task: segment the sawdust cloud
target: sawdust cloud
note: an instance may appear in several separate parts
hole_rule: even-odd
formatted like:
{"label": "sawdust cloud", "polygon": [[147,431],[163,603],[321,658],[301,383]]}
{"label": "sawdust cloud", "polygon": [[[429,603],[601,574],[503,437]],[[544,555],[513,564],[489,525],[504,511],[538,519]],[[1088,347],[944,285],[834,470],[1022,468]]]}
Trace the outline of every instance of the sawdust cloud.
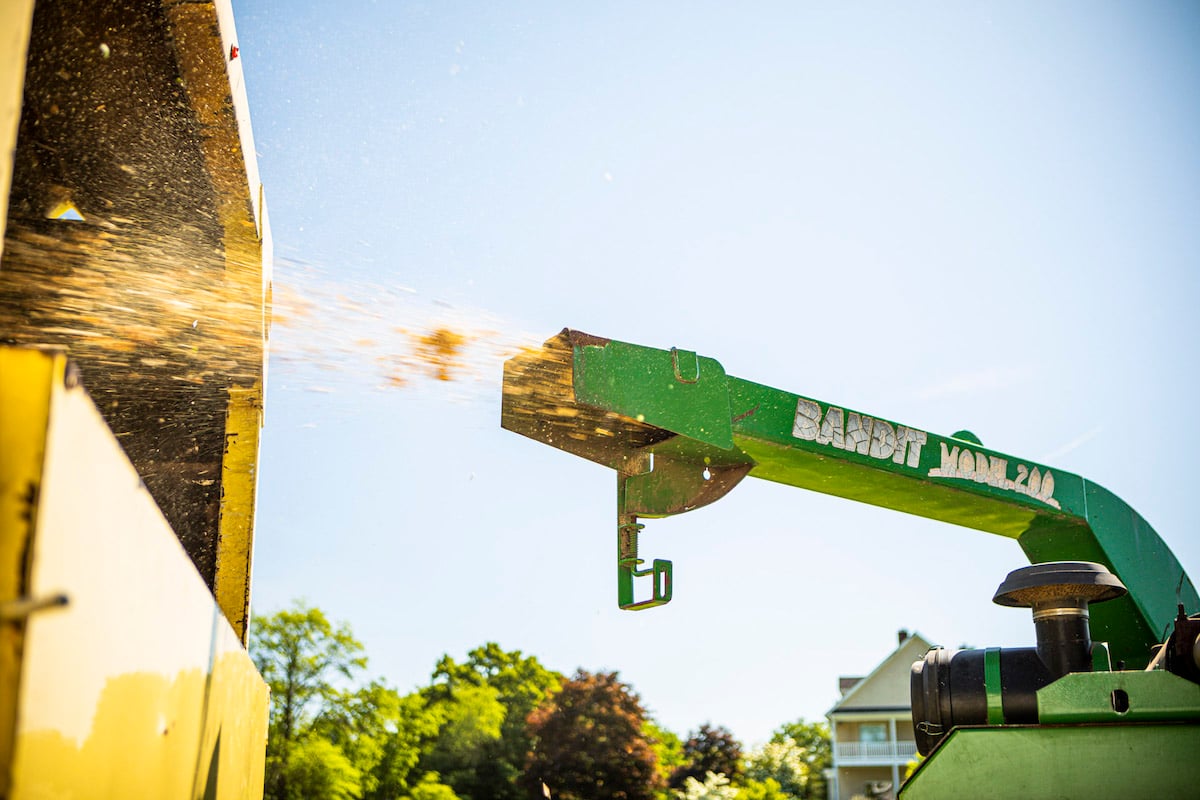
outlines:
{"label": "sawdust cloud", "polygon": [[[10,230],[0,282],[0,338],[4,343],[63,347],[83,369],[86,384],[120,439],[134,429],[154,427],[158,436],[185,421],[159,412],[159,406],[194,408],[197,391],[223,404],[225,387],[254,386],[261,378],[264,327],[269,358],[267,389],[353,399],[363,391],[437,391],[457,402],[499,398],[503,360],[525,349],[539,347],[542,337],[517,330],[514,324],[489,311],[441,301],[436,295],[403,284],[400,279],[351,278],[352,269],[276,257],[264,305],[256,296],[263,288],[249,268],[244,279],[210,263],[214,256],[201,248],[161,245],[155,237],[129,228],[116,232],[92,226],[60,223],[45,231],[22,227]],[[188,436],[223,432],[223,413],[186,415]],[[154,399],[154,409],[129,405],[134,400]],[[150,412],[154,420],[135,418]]]}
{"label": "sawdust cloud", "polygon": [[525,349],[539,346],[541,337],[515,330],[513,324],[492,312],[448,303],[400,282],[339,276],[334,269],[294,259],[277,259],[274,266],[272,326],[270,340],[270,387],[282,391],[301,391],[330,395],[367,388],[376,392],[447,390],[450,399],[468,401],[499,394],[503,360]]}

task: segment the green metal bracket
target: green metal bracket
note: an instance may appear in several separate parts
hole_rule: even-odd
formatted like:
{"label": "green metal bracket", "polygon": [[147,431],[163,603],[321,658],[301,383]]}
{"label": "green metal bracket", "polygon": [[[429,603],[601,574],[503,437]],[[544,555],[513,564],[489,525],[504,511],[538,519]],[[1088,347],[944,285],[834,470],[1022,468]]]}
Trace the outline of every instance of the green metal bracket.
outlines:
{"label": "green metal bracket", "polygon": [[[672,561],[654,558],[651,568],[641,569],[644,562],[639,556],[639,534],[644,528],[635,513],[630,512],[627,502],[629,484],[640,476],[618,473],[618,604],[622,610],[641,610],[666,604],[672,597]],[[652,576],[652,593],[649,599],[639,601],[635,599],[634,578]],[[650,457],[646,466],[651,469],[654,461]]]}
{"label": "green metal bracket", "polygon": [[[655,558],[650,569],[640,569],[644,561],[638,557],[638,536],[644,526],[636,521],[636,517],[632,515],[621,515],[618,528],[618,599],[620,608],[626,610],[640,610],[667,604],[672,597],[672,562]],[[649,600],[635,601],[634,578],[652,576],[652,595]]]}
{"label": "green metal bracket", "polygon": [[[673,457],[665,450],[661,455],[651,451],[642,458],[629,458],[625,468],[643,470],[635,473],[618,472],[618,601],[620,608],[627,610],[641,610],[666,604],[672,597],[672,561],[654,558],[650,569],[640,569],[644,562],[638,555],[639,535],[645,526],[638,522],[639,517],[663,517],[681,513],[709,503],[728,492],[749,470],[749,465],[718,465]],[[653,591],[650,600],[634,601],[634,578],[653,575]]]}

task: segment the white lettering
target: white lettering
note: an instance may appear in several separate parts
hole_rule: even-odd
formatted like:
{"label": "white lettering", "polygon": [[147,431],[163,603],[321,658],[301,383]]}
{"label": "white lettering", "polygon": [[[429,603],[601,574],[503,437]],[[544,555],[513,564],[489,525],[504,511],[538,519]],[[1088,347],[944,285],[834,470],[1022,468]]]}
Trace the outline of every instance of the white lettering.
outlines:
{"label": "white lettering", "polygon": [[[924,431],[890,423],[834,406],[822,407],[819,402],[798,397],[792,434],[797,439],[864,455],[879,460],[891,459],[895,464],[904,464],[915,469],[920,467],[921,452],[929,437]],[[948,444],[944,440],[940,445],[940,464],[928,470],[928,477],[973,481],[1040,501],[1056,509],[1062,508],[1059,501],[1054,498],[1055,480],[1051,472],[1018,463],[1014,465],[1016,478],[1008,477],[1008,459]]]}
{"label": "white lettering", "polygon": [[942,477],[951,478],[958,477],[958,468],[959,449],[956,445],[952,449],[948,447],[946,443],[942,441],[941,446],[941,462],[939,467],[931,469],[928,474],[932,477]]}
{"label": "white lettering", "polygon": [[843,409],[831,406],[827,410],[818,436],[816,440],[819,444],[832,444],[835,448],[844,449],[844,432]]}
{"label": "white lettering", "polygon": [[895,431],[889,423],[876,419],[873,424],[869,454],[872,458],[885,459],[891,457],[896,448],[897,437]]}
{"label": "white lettering", "polygon": [[1058,502],[1052,498],[1055,483],[1054,478],[1051,472],[1048,469],[1042,479],[1042,484],[1041,491],[1039,495],[1040,499],[1058,508],[1059,506]]}
{"label": "white lettering", "polygon": [[927,434],[923,431],[913,429],[909,428],[906,433],[906,442],[914,446],[908,448],[908,455],[907,466],[914,468],[919,467],[920,461],[921,448],[927,442]]}
{"label": "white lettering", "polygon": [[990,459],[990,467],[987,481],[989,485],[996,487],[1004,487],[1006,482],[1007,460],[993,456]]}
{"label": "white lettering", "polygon": [[958,468],[959,476],[966,479],[974,478],[975,464],[976,464],[974,456],[971,451],[964,449],[959,458]]}
{"label": "white lettering", "polygon": [[793,436],[799,439],[809,441],[817,439],[821,414],[820,405],[815,401],[799,398],[797,405],[793,430]]}
{"label": "white lettering", "polygon": [[848,451],[854,451],[864,455],[868,454],[869,441],[872,418],[868,417],[861,417],[855,412],[849,412],[846,419],[845,442],[844,449]]}
{"label": "white lettering", "polygon": [[[905,464],[911,468],[919,468],[922,448],[928,438],[924,431],[891,423],[834,406],[823,407],[820,403],[804,398],[797,398],[792,434],[794,438],[864,455],[880,460],[890,459],[897,464]],[[956,459],[959,449],[954,449]]]}
{"label": "white lettering", "polygon": [[942,442],[940,466],[929,469],[927,475],[931,477],[974,481],[1039,500],[1056,509],[1062,508],[1059,501],[1053,497],[1055,483],[1053,475],[1048,471],[1043,474],[1037,466],[1030,468],[1022,464],[1016,464],[1016,480],[1007,476],[1008,459],[959,448]]}
{"label": "white lettering", "polygon": [[975,462],[974,481],[983,483],[988,481],[990,474],[989,458],[987,454],[977,452],[975,455]]}
{"label": "white lettering", "polygon": [[895,445],[892,457],[894,463],[899,464],[904,463],[907,446],[907,427],[903,425],[897,425],[895,431]]}

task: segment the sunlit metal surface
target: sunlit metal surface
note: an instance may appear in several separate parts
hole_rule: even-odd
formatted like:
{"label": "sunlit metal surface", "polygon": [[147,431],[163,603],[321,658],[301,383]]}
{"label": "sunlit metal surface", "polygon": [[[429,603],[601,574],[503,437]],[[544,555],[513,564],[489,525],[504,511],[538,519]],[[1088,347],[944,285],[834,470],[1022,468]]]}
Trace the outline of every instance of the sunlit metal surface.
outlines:
{"label": "sunlit metal surface", "polygon": [[18,444],[13,429],[25,428],[20,450],[4,448],[0,476],[16,476],[23,465],[41,463],[41,469],[30,478],[25,508],[8,507],[2,532],[5,543],[18,545],[26,553],[18,593],[32,598],[65,596],[67,603],[34,609],[18,628],[23,631],[9,797],[200,797],[211,779],[219,797],[255,797],[261,794],[262,758],[266,732],[267,691],[238,638],[83,388],[67,378],[64,356],[28,350],[0,349],[1,399],[12,400],[15,386],[44,404],[44,408],[0,407],[0,441]]}

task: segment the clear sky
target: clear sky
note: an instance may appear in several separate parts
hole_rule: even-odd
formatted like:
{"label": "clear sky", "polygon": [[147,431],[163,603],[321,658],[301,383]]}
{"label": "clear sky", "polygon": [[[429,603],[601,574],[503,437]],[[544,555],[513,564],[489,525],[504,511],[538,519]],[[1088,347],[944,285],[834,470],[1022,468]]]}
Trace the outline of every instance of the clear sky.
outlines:
{"label": "clear sky", "polygon": [[[646,526],[642,553],[675,561],[675,600],[667,607],[634,614],[615,608],[615,477],[602,467],[499,429],[500,357],[517,345],[541,341],[566,326],[639,344],[698,350],[737,376],[944,434],[968,427],[990,447],[1091,478],[1123,497],[1158,530],[1196,581],[1200,574],[1195,488],[1200,426],[1195,416],[1200,362],[1200,7],[1193,3],[732,4],[728,3],[473,3],[235,0],[239,42],[275,242],[277,303],[256,532],[254,608],[264,614],[301,596],[354,625],[378,673],[405,690],[426,681],[437,659],[494,640],[562,671],[618,669],[663,724],[682,734],[706,721],[726,725],[749,745],[792,718],[820,718],[836,699],[838,674],[863,674],[890,652],[902,627],[945,645],[1028,646],[1035,638],[1028,612],[992,606],[990,596],[1007,572],[1026,563],[1016,543],[1005,539],[751,479],[713,506]],[[411,338],[442,325],[471,335],[466,365],[447,383],[420,376]]]}

